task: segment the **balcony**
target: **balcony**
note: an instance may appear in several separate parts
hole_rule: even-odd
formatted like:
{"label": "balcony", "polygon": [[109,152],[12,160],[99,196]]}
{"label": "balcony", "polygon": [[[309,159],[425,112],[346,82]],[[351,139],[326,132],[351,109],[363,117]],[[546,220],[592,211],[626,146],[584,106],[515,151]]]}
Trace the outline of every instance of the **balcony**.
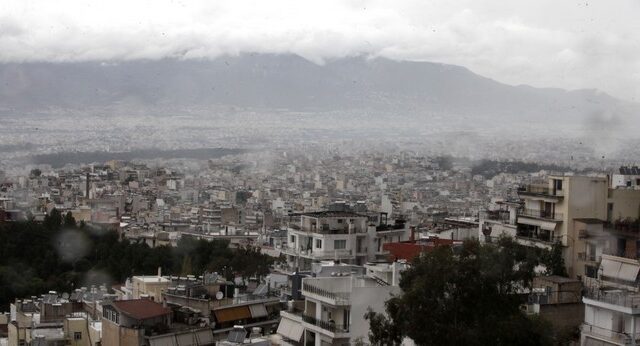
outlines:
{"label": "balcony", "polygon": [[622,219],[620,220],[616,220],[612,222],[606,222],[604,225],[604,231],[610,231],[624,233],[630,233],[636,236],[640,231],[640,220],[628,219]]}
{"label": "balcony", "polygon": [[489,220],[502,222],[500,223],[510,223],[510,213],[509,211],[499,210],[488,210],[484,212],[484,219]]}
{"label": "balcony", "polygon": [[586,323],[583,323],[580,329],[582,334],[589,337],[595,338],[599,340],[607,340],[617,344],[628,345],[632,345],[632,338],[629,334],[615,331]]}
{"label": "balcony", "polygon": [[287,247],[284,247],[280,250],[284,253],[288,255],[297,256],[318,260],[346,259],[350,259],[354,257],[353,251],[349,249],[344,249],[329,251],[316,251],[309,249],[305,249],[299,248],[299,249]]}
{"label": "balcony", "polygon": [[563,221],[563,214],[561,213],[535,209],[522,209],[518,212],[518,216],[530,217],[534,218],[550,220],[559,221]]}
{"label": "balcony", "polygon": [[600,256],[597,256],[593,254],[588,254],[585,252],[579,252],[577,258],[578,256],[578,260],[584,262],[589,262],[596,263],[600,262],[601,258]]}
{"label": "balcony", "polygon": [[640,309],[640,294],[623,290],[602,290],[597,287],[587,288],[583,298],[620,307],[635,309]]}
{"label": "balcony", "polygon": [[517,191],[519,195],[526,196],[540,197],[551,198],[559,199],[564,197],[564,190],[554,190],[550,189],[547,185],[540,185],[530,184],[519,187]]}
{"label": "balcony", "polygon": [[302,318],[304,322],[315,326],[319,327],[324,330],[334,334],[344,334],[349,333],[349,325],[338,325],[333,321],[328,321],[320,320],[308,315],[303,315]]}
{"label": "balcony", "polygon": [[306,297],[313,298],[324,302],[334,306],[345,305],[350,305],[350,294],[352,286],[352,279],[348,277],[335,278],[331,277],[318,279],[310,278],[303,279],[302,292]]}

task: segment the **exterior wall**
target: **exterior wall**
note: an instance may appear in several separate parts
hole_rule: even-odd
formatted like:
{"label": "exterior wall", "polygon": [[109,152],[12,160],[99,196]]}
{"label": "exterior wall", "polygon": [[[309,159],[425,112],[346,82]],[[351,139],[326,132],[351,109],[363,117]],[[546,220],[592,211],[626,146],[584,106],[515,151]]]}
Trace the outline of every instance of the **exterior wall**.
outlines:
{"label": "exterior wall", "polygon": [[142,344],[144,333],[144,329],[134,329],[121,327],[110,321],[104,318],[102,320],[102,345],[138,346]]}
{"label": "exterior wall", "polygon": [[583,177],[573,176],[563,178],[563,184],[565,196],[556,206],[556,211],[563,213],[564,217],[561,227],[562,244],[568,247],[564,250],[564,256],[565,262],[569,276],[574,278],[578,275],[584,275],[584,265],[577,262],[577,248],[584,248],[584,244],[580,242],[579,235],[576,231],[574,223],[576,218],[596,218],[602,220],[606,219],[608,187],[606,178],[592,177]]}
{"label": "exterior wall", "polygon": [[119,337],[119,326],[112,322],[104,318],[102,320],[102,345],[119,345],[120,340]]}
{"label": "exterior wall", "polygon": [[391,294],[396,294],[400,293],[400,288],[392,286],[383,286],[381,287],[360,287],[353,288],[351,296],[351,324],[350,333],[352,341],[362,337],[363,342],[368,343],[369,326],[368,321],[363,318],[369,307],[374,311],[379,312],[385,312],[384,302],[390,298]]}
{"label": "exterior wall", "polygon": [[138,299],[145,294],[150,296],[154,298],[154,301],[161,301],[162,294],[169,286],[169,281],[160,277],[158,282],[150,282],[146,279],[139,278],[134,276],[132,280],[133,292],[133,299]]}
{"label": "exterior wall", "polygon": [[[77,346],[91,346],[88,327],[88,321],[83,318],[68,318],[64,320],[63,328],[64,332],[67,337],[68,345]],[[78,340],[75,339],[75,333],[81,333],[81,338]]]}
{"label": "exterior wall", "polygon": [[613,203],[613,209],[610,216],[612,221],[628,218],[637,219],[640,217],[640,190],[618,189],[609,190],[609,196],[608,203]]}

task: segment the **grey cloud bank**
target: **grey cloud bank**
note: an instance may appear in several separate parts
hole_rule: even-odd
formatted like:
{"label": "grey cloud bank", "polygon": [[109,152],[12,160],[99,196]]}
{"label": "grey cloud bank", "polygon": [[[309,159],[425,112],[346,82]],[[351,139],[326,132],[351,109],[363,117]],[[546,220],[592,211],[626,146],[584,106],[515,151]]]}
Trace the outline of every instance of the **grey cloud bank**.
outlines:
{"label": "grey cloud bank", "polygon": [[569,89],[596,88],[629,100],[640,99],[640,44],[640,31],[635,19],[640,12],[638,2],[586,3],[545,1],[509,3],[501,1],[323,1],[307,2],[279,0],[258,2],[240,1],[139,1],[135,2],[115,1],[97,3],[78,1],[6,1],[0,11],[0,62],[54,62],[103,61],[111,63],[127,60],[156,59],[212,59],[220,56],[247,53],[296,54],[318,64],[337,58],[365,55],[400,60],[441,62],[465,66],[477,73],[511,84],[527,84],[540,87],[559,87]]}

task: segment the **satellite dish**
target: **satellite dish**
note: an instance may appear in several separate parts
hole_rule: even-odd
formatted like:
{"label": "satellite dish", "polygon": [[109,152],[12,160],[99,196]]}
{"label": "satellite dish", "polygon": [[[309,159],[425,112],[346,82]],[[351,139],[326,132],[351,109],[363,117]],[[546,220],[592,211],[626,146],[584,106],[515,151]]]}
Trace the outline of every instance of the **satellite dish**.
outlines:
{"label": "satellite dish", "polygon": [[62,294],[62,298],[66,300],[68,300],[70,296],[69,295],[69,294],[65,292],[65,293]]}
{"label": "satellite dish", "polygon": [[224,298],[224,293],[222,291],[218,291],[215,296],[217,300],[220,300]]}

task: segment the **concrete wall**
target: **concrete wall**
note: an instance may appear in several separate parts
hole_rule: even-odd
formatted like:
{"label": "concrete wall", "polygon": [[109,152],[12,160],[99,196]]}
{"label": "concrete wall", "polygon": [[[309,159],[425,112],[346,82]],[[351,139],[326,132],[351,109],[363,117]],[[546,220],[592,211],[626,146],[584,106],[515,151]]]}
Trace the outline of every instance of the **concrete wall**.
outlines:
{"label": "concrete wall", "polygon": [[609,190],[609,196],[608,203],[613,203],[613,210],[611,214],[611,221],[613,221],[627,218],[638,219],[640,216],[640,190],[617,189]]}
{"label": "concrete wall", "polygon": [[364,342],[368,343],[369,326],[369,322],[363,318],[369,307],[374,311],[379,312],[385,312],[384,302],[390,298],[392,293],[396,294],[400,294],[400,287],[386,286],[384,287],[354,287],[351,294],[351,325],[350,332],[352,341],[361,337]]}
{"label": "concrete wall", "polygon": [[[75,346],[91,346],[90,340],[87,320],[83,318],[66,318],[63,324],[63,328],[64,332],[68,337],[68,345]],[[82,337],[78,340],[75,340],[74,335],[76,333],[80,333]]]}

